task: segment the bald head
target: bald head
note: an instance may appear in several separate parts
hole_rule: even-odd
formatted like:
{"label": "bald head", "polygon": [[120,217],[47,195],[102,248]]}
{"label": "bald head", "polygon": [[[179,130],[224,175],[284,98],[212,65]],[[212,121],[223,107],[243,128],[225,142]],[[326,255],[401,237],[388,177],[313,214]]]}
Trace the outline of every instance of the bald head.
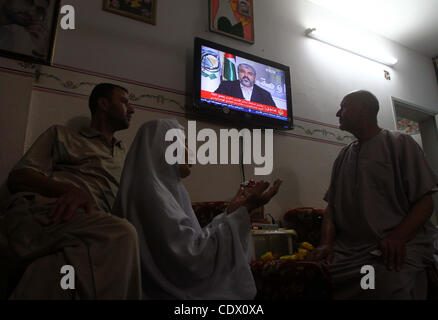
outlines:
{"label": "bald head", "polygon": [[368,120],[373,120],[377,121],[377,116],[379,109],[379,103],[376,97],[371,92],[363,90],[359,90],[349,94],[344,97],[344,101],[348,100],[349,101],[359,105],[364,112],[367,116]]}
{"label": "bald head", "polygon": [[340,104],[340,108],[336,114],[337,117],[339,117],[340,129],[354,134],[359,139],[369,134],[373,134],[379,130],[377,123],[377,116],[379,109],[379,103],[376,97],[371,93],[364,90],[360,90],[351,93],[345,96]]}

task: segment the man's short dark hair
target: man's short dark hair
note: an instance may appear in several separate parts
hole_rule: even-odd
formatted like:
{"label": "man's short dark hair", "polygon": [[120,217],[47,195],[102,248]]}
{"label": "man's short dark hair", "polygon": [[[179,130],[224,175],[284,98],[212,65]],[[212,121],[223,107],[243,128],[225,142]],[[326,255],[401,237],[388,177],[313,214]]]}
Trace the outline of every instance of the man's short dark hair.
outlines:
{"label": "man's short dark hair", "polygon": [[113,92],[114,88],[118,88],[128,93],[127,89],[121,86],[110,83],[101,83],[97,85],[96,85],[92,91],[89,97],[89,107],[92,115],[94,115],[96,111],[98,99],[102,97],[109,99],[111,99]]}

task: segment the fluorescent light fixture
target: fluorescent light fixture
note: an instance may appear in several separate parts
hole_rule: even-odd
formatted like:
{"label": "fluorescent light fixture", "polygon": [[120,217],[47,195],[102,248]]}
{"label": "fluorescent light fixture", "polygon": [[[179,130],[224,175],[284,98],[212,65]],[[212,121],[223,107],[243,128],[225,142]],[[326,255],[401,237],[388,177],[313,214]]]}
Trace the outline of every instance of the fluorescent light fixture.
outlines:
{"label": "fluorescent light fixture", "polygon": [[380,50],[377,46],[365,43],[362,39],[353,35],[342,34],[338,31],[332,32],[324,31],[319,29],[313,28],[308,28],[304,34],[309,37],[320,41],[349,52],[374,61],[390,66],[394,66],[398,61],[397,59],[393,57],[388,55]]}

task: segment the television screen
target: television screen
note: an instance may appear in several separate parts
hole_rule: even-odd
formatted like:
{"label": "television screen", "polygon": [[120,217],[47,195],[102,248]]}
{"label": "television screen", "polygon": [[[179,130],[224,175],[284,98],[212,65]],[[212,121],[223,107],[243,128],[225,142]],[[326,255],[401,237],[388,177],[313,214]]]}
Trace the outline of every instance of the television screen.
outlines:
{"label": "television screen", "polygon": [[292,108],[290,84],[290,72],[289,67],[227,47],[198,38],[195,38],[195,76],[194,91],[195,105],[201,111],[233,120],[241,121],[256,127],[269,127],[279,129],[290,129],[292,125]]}

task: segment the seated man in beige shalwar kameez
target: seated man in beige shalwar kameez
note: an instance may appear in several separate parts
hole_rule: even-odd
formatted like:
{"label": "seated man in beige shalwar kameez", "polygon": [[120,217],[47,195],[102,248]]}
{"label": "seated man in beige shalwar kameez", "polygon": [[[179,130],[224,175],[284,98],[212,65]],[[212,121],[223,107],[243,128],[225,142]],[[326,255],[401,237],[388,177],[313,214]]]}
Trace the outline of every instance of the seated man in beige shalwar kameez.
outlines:
{"label": "seated man in beige shalwar kameez", "polygon": [[[342,100],[340,110],[335,114],[339,117],[340,129],[350,132],[358,139],[342,149],[334,164],[330,186],[325,197],[328,204],[323,222],[320,245],[309,258],[318,260],[323,259],[329,263],[333,281],[335,299],[426,299],[425,266],[432,261],[434,228],[429,219],[433,211],[433,203],[431,194],[436,187],[438,179],[428,165],[418,144],[408,135],[379,128],[377,124],[377,116],[379,104],[375,96],[366,91],[357,91],[348,95]],[[361,273],[361,268],[366,265],[373,266],[375,273],[374,289],[366,289],[372,280],[370,270]],[[361,278],[367,277],[362,285]]]}
{"label": "seated man in beige shalwar kameez", "polygon": [[[134,110],[129,104],[126,89],[110,84],[99,84],[90,95],[89,104],[92,116],[91,125],[78,131],[62,126],[52,126],[41,135],[10,173],[7,183],[12,195],[6,210],[0,216],[0,247],[1,265],[0,283],[1,295],[14,299],[138,299],[141,294],[139,259],[136,231],[131,224],[110,214],[117,193],[125,155],[125,148],[113,135],[115,131],[127,129]],[[75,290],[61,288],[61,267],[70,264],[75,271]],[[13,280],[13,275],[19,279]]]}

